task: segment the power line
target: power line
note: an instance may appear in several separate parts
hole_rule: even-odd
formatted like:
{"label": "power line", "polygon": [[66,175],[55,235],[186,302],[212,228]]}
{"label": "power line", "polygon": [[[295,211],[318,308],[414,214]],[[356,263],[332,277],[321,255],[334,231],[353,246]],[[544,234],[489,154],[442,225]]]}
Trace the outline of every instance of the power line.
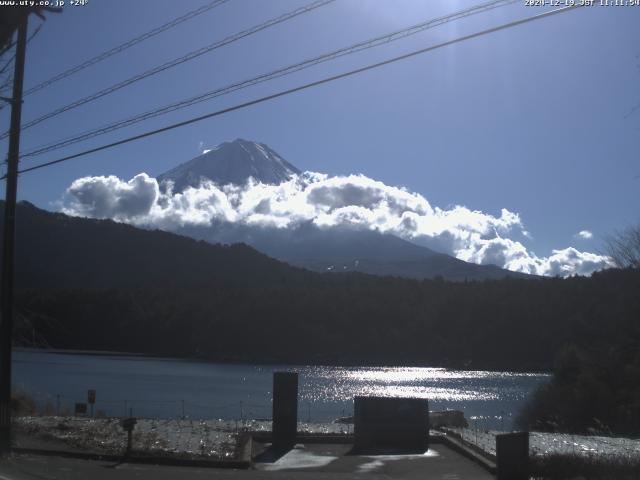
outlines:
{"label": "power line", "polygon": [[327,53],[245,80],[192,97],[122,120],[87,131],[80,134],[38,147],[23,154],[22,158],[32,157],[55,150],[98,136],[162,115],[228,94],[261,83],[294,73],[331,60],[389,43],[459,19],[501,7],[520,2],[520,0],[495,0],[478,5],[441,17],[422,22],[413,26],[387,34]]}
{"label": "power line", "polygon": [[[16,56],[16,52],[14,52],[14,53],[5,63],[0,69],[0,74],[3,74],[15,60]],[[26,40],[26,44],[28,45],[35,36],[39,33],[41,29],[43,24],[41,22]],[[11,76],[11,80],[12,82],[12,78]]]}
{"label": "power line", "polygon": [[43,23],[40,23],[31,34],[27,39],[27,45],[36,37],[41,30],[43,25]]}
{"label": "power line", "polygon": [[[24,130],[63,113],[108,95],[139,81],[194,59],[212,51],[276,25],[316,9],[333,2],[337,0],[317,0],[312,3],[277,17],[271,19],[263,23],[225,38],[222,40],[193,51],[187,54],[155,67],[135,76],[113,85],[88,96],[43,115],[22,125],[22,129]],[[0,139],[6,138],[8,131],[0,136]]]}
{"label": "power line", "polygon": [[[13,83],[13,75],[9,74],[5,76],[0,80],[0,92],[4,92],[5,91],[10,90]],[[4,103],[0,103],[0,111],[6,104]],[[2,98],[3,102],[6,101],[4,98]]]}
{"label": "power line", "polygon": [[5,63],[0,69],[0,74],[4,73],[14,61],[15,59],[15,52]]}
{"label": "power line", "polygon": [[11,50],[17,44],[14,42],[9,43],[9,44],[2,48],[0,48],[0,56],[4,55],[7,51]]}
{"label": "power line", "polygon": [[207,4],[170,21],[138,36],[124,43],[91,58],[75,66],[28,89],[24,93],[24,97],[36,92],[95,64],[124,51],[148,39],[212,9],[230,0],[214,0]]}
{"label": "power line", "polygon": [[[17,173],[24,173],[40,169],[111,148],[155,135],[204,120],[242,109],[294,93],[358,74],[448,46],[521,25],[575,9],[581,8],[581,5],[571,5],[514,21],[441,43],[356,69],[299,86],[220,110],[137,135],[71,155],[21,170]],[[6,178],[5,174],[0,180]]]}

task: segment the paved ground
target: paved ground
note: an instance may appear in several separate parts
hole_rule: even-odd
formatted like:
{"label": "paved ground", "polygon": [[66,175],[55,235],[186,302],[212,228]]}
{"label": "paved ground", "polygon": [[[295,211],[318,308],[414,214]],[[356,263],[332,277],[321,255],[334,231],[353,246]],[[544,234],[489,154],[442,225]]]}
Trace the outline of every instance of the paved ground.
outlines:
{"label": "paved ground", "polygon": [[239,470],[158,466],[81,460],[49,456],[27,455],[14,455],[10,458],[0,460],[0,480],[106,480],[155,479],[159,480],[180,479],[194,480],[212,477],[219,479],[255,480],[308,479],[406,479],[455,480],[487,480],[495,478],[478,465],[442,445],[433,445],[429,452],[423,455],[360,456],[346,455],[349,445],[322,445],[318,444],[295,449],[274,462],[257,464],[255,470]]}

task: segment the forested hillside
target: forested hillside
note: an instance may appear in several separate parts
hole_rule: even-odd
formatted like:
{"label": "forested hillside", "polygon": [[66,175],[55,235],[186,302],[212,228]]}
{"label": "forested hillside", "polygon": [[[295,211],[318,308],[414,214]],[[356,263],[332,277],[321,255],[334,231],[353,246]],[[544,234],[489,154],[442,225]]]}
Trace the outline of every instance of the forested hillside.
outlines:
{"label": "forested hillside", "polygon": [[[74,217],[42,210],[26,202],[18,204],[16,219],[16,283],[19,288],[101,288],[146,283],[244,279],[275,280],[286,276],[292,278],[304,277],[312,274],[270,258],[243,244],[217,245],[157,230],[145,230],[108,220],[98,220]],[[3,218],[4,202],[0,202],[0,219]]]}
{"label": "forested hillside", "polygon": [[605,349],[640,347],[640,272],[634,269],[601,272],[590,278],[527,280],[507,279],[499,281],[457,283],[434,280],[420,282],[402,279],[369,277],[359,274],[311,276],[299,279],[186,282],[169,282],[100,290],[30,290],[19,294],[17,308],[29,321],[33,331],[53,347],[132,351],[223,360],[266,362],[373,364],[414,364],[514,370],[551,368],[555,354],[568,343],[590,348],[595,345]]}

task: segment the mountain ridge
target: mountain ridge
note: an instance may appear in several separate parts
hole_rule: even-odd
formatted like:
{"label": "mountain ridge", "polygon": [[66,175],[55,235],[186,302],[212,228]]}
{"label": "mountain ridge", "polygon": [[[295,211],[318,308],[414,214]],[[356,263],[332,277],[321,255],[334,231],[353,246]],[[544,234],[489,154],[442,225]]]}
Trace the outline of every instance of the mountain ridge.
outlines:
{"label": "mountain ridge", "polygon": [[[160,230],[147,230],[106,219],[90,219],[46,211],[26,202],[18,202],[16,216],[16,251],[15,255],[16,287],[21,288],[107,288],[115,285],[172,282],[195,282],[219,279],[231,281],[238,280],[276,280],[283,277],[302,278],[313,274],[268,257],[245,244],[224,245],[211,243]],[[0,200],[0,225],[3,218],[5,203]]]}
{"label": "mountain ridge", "polygon": [[184,227],[175,231],[186,236],[215,243],[242,242],[271,257],[295,266],[320,273],[356,272],[380,276],[393,276],[419,280],[440,277],[452,281],[501,279],[505,277],[520,278],[538,278],[524,273],[506,270],[494,265],[480,265],[463,261],[412,243],[392,235],[369,230],[321,228],[307,222],[292,230],[272,228],[255,228],[244,226],[217,224],[211,227]]}

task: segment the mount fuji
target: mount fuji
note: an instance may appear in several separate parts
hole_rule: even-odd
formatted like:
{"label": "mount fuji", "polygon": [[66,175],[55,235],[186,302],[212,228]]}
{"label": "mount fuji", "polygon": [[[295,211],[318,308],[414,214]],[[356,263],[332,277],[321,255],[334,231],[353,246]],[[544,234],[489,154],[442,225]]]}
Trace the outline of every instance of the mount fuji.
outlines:
{"label": "mount fuji", "polygon": [[237,138],[235,141],[222,143],[210,150],[205,150],[201,155],[162,174],[157,177],[159,183],[173,182],[173,192],[181,192],[188,187],[197,187],[203,179],[210,180],[219,185],[235,184],[242,185],[251,177],[257,181],[267,184],[276,185],[288,180],[293,176],[302,173],[297,168],[285,160],[266,145]]}
{"label": "mount fuji", "polygon": [[[234,243],[243,242],[272,257],[296,266],[319,272],[359,272],[377,275],[387,275],[418,279],[441,277],[454,281],[468,280],[498,279],[506,276],[531,278],[530,275],[506,270],[494,265],[480,265],[463,261],[389,234],[384,234],[367,229],[340,227],[319,227],[310,222],[304,222],[292,228],[273,228],[219,221],[210,226],[185,226],[176,228],[174,232],[213,243]],[[189,187],[197,187],[204,181],[210,181],[221,186],[231,184],[243,186],[251,177],[254,181],[272,185],[279,185],[302,172],[266,145],[241,139],[225,142],[193,159],[157,176],[162,189],[180,193]]]}

